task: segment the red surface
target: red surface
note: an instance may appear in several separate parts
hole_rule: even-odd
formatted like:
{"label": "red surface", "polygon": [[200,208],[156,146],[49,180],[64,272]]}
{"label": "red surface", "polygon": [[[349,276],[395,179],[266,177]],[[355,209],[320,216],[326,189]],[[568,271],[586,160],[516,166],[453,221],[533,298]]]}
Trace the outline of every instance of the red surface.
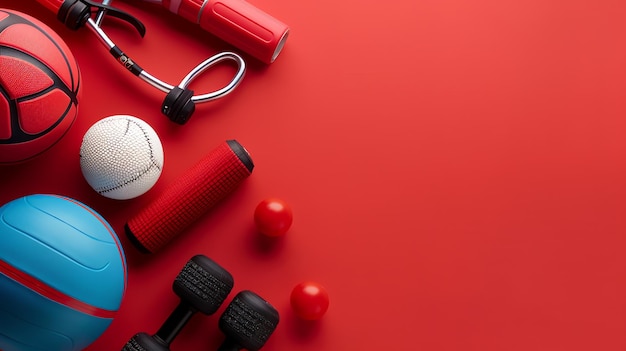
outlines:
{"label": "red surface", "polygon": [[[257,167],[239,190],[167,248],[152,256],[139,255],[123,237],[129,268],[128,289],[118,319],[87,351],[117,350],[137,331],[154,333],[178,301],[171,289],[172,281],[189,257],[202,252],[232,272],[236,290],[252,289],[272,303],[281,313],[281,323],[263,350],[520,350],[626,350],[626,81],[626,4],[623,0],[589,1],[416,0],[389,2],[256,0],[254,4],[291,26],[292,32],[282,54],[271,67],[253,62],[237,91],[223,100],[201,105],[186,126],[175,126],[159,113],[163,94],[141,82],[113,61],[89,31],[66,31],[46,9],[32,0],[16,1],[0,0],[0,5],[28,12],[52,26],[65,38],[82,68],[84,87],[78,119],[60,143],[37,159],[0,170],[3,202],[31,193],[56,193],[76,198],[98,210],[120,234],[125,221],[219,142],[234,137],[250,151]],[[131,114],[147,120],[161,136],[165,150],[165,169],[155,188],[138,199],[122,202],[99,197],[82,179],[77,158],[81,137],[95,120],[114,114]],[[229,47],[159,7],[120,1],[114,4],[139,17],[149,29],[142,40],[127,26],[108,19],[105,26],[113,39],[147,71],[174,84],[205,57]],[[265,197],[280,197],[292,205],[295,220],[289,234],[271,242],[255,234],[253,215],[256,204]],[[296,284],[307,279],[324,284],[330,296],[330,308],[322,320],[311,323],[297,321],[289,306],[289,294]],[[195,317],[174,342],[172,350],[214,350],[223,338],[217,327],[217,317]],[[212,77],[196,83],[197,91],[229,80],[229,66],[215,70]]]}

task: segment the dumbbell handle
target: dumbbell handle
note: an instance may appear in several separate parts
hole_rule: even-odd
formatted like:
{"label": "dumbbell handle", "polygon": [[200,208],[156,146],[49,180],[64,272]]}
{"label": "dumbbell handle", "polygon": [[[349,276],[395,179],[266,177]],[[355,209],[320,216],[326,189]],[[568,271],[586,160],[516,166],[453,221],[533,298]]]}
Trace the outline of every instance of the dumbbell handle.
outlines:
{"label": "dumbbell handle", "polygon": [[289,33],[289,27],[285,24],[244,0],[162,0],[161,4],[172,12],[194,23],[199,24],[201,28],[267,64],[272,63],[276,58],[282,49]]}
{"label": "dumbbell handle", "polygon": [[243,348],[237,344],[231,341],[227,340],[222,344],[221,344],[217,351],[239,351]]}
{"label": "dumbbell handle", "polygon": [[151,253],[158,250],[206,213],[220,201],[235,190],[251,173],[254,166],[248,152],[236,140],[230,140],[223,143],[213,150],[186,172],[161,194],[126,223],[125,230],[131,242],[142,251]]}
{"label": "dumbbell handle", "polygon": [[169,346],[175,338],[195,313],[195,312],[188,304],[181,302],[171,314],[154,336],[155,339],[163,343],[164,345]]}

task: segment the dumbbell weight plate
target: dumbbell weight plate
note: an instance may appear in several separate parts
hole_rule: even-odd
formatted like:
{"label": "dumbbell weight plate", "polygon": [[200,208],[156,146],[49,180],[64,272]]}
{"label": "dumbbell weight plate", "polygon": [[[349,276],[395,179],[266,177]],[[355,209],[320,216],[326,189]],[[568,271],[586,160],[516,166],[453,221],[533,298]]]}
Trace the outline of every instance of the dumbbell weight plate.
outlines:
{"label": "dumbbell weight plate", "polygon": [[203,255],[198,255],[191,258],[177,276],[173,284],[173,290],[182,300],[200,312],[209,315],[215,313],[224,301],[234,286],[234,281],[231,274],[209,258]]}
{"label": "dumbbell weight plate", "polygon": [[169,351],[169,349],[160,343],[155,339],[149,335],[144,333],[138,333],[130,339],[127,343],[123,348],[122,351]]}
{"label": "dumbbell weight plate", "polygon": [[276,309],[270,304],[254,292],[250,291],[242,291],[235,296],[222,315],[219,321],[219,327],[227,337],[227,343],[231,344],[235,344],[249,351],[256,351],[262,348],[278,325],[279,319],[279,315]]}

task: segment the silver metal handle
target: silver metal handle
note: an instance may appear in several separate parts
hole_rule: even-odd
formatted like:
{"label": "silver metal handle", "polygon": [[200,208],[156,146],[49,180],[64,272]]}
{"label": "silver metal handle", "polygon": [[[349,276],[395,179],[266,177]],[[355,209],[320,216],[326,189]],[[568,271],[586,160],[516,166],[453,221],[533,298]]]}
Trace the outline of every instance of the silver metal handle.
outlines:
{"label": "silver metal handle", "polygon": [[[198,95],[194,95],[191,99],[194,103],[201,103],[211,101],[222,97],[232,92],[239,84],[245,74],[246,64],[242,57],[235,53],[231,52],[222,52],[211,57],[202,62],[190,71],[177,86],[184,89],[195,79],[208,69],[223,61],[229,60],[234,61],[237,65],[237,71],[230,82],[225,86],[220,89],[210,92]],[[167,94],[174,88],[174,86],[157,78],[138,66],[126,55],[117,56],[114,52],[123,53],[100,27],[105,11],[101,10],[97,12],[96,19],[89,18],[86,23],[88,28],[98,37],[100,41],[116,58],[121,64],[147,83]],[[109,5],[112,0],[103,0],[103,4]],[[111,50],[115,48],[117,51]]]}

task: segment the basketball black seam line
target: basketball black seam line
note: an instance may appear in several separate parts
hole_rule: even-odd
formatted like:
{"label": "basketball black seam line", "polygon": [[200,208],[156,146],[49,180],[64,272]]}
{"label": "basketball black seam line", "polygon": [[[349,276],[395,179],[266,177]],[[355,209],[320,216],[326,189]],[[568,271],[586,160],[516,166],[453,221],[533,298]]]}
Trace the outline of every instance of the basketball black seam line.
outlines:
{"label": "basketball black seam line", "polygon": [[[37,134],[29,134],[17,128],[20,124],[16,113],[12,113],[11,124],[13,127],[11,133],[11,143],[18,142],[25,142],[33,140],[48,133],[61,124],[69,112],[73,104],[78,105],[77,97],[80,84],[80,75],[78,75],[78,80],[76,90],[74,90],[74,75],[71,68],[71,65],[64,51],[50,35],[36,24],[24,18],[9,12],[3,11],[9,16],[0,22],[0,33],[15,24],[27,24],[34,28],[45,36],[57,49],[64,60],[70,74],[70,78],[72,87],[68,87],[58,75],[47,65],[37,58],[26,52],[13,47],[0,45],[0,52],[7,51],[15,55],[6,55],[17,58],[16,53],[20,53],[25,56],[20,58],[44,71],[53,81],[53,85],[39,92],[22,97],[18,99],[10,99],[7,92],[6,99],[9,104],[10,110],[17,112],[17,102],[23,101],[44,95],[49,92],[57,88],[64,92],[70,98],[70,102],[61,115],[63,117],[47,129]],[[0,144],[8,144],[8,142],[2,142],[0,139]],[[32,60],[25,59],[25,57],[32,59]]]}
{"label": "basketball black seam line", "polygon": [[[71,87],[68,87],[58,75],[44,63],[26,52],[4,46],[0,46],[0,53],[4,49],[10,49],[32,58],[36,62],[31,62],[31,60],[25,60],[43,70],[53,81],[53,85],[36,94],[32,94],[18,99],[10,99],[7,92],[3,90],[3,94],[9,104],[9,109],[11,117],[11,125],[13,126],[11,132],[11,142],[25,142],[36,139],[39,137],[48,133],[62,123],[69,112],[73,104],[78,105],[77,97],[80,84],[80,73],[77,77],[76,87],[74,84],[74,73],[71,66],[72,66],[63,48],[42,28],[38,25],[24,18],[7,11],[2,11],[9,16],[0,22],[0,32],[16,24],[27,24],[41,33],[56,47],[64,60],[70,76]],[[58,88],[66,94],[70,99],[70,103],[63,112],[60,119],[50,127],[43,131],[34,135],[26,133],[18,128],[20,122],[17,120],[17,102],[43,95],[56,88]],[[5,144],[7,143],[0,140],[0,144]],[[42,66],[47,69],[42,69]]]}
{"label": "basketball black seam line", "polygon": [[[59,81],[53,80],[53,85],[41,91],[36,94],[32,94],[18,99],[12,99],[8,96],[8,92],[0,86],[0,90],[8,103],[11,114],[11,124],[12,128],[11,135],[11,140],[0,140],[0,144],[4,144],[25,142],[37,139],[41,136],[47,134],[64,121],[74,102],[72,98],[68,93],[64,84],[59,86]],[[59,89],[65,93],[70,98],[70,102],[63,112],[59,115],[64,118],[59,118],[55,123],[45,130],[35,134],[29,134],[18,128],[20,124],[17,113],[18,107],[18,102],[28,100],[26,99],[45,95],[47,93],[55,89]],[[0,46],[0,53],[2,50],[2,46]]]}
{"label": "basketball black seam line", "polygon": [[131,123],[135,125],[140,129],[144,136],[147,141],[149,147],[150,153],[150,159],[151,161],[147,168],[137,175],[111,188],[98,190],[96,191],[100,194],[108,193],[109,192],[120,189],[138,180],[147,173],[154,168],[161,169],[154,157],[154,151],[151,143],[151,139],[145,129],[138,123],[130,119],[126,119],[127,123],[127,128],[124,134],[125,136],[128,131],[129,127]]}
{"label": "basketball black seam line", "polygon": [[[52,86],[46,88],[39,92],[16,99],[10,99],[7,91],[7,99],[11,108],[12,104],[16,113],[17,109],[17,103],[23,101],[41,96],[55,89],[61,90],[71,101],[60,116],[66,116],[74,103],[78,107],[77,96],[77,92],[72,91],[54,71],[44,63],[37,58],[24,51],[11,47],[0,45],[0,53],[5,56],[19,58],[25,62],[29,63],[43,71],[53,82]],[[18,128],[19,124],[19,120],[17,120],[17,114],[12,114],[11,123],[13,127],[11,132],[12,135],[11,142],[24,142],[36,139],[39,137],[48,133],[62,123],[65,118],[60,118],[51,126],[42,132],[34,134],[29,134]],[[7,144],[7,143],[0,140],[0,144]]]}
{"label": "basketball black seam line", "polygon": [[[72,69],[71,64],[63,49],[50,35],[36,24],[22,17],[17,16],[10,12],[2,11],[8,14],[8,17],[1,22],[7,21],[7,25],[0,25],[0,32],[15,24],[28,24],[39,31],[51,41],[57,48],[61,54],[65,62],[67,67],[70,74],[70,79],[72,87],[70,88],[74,93],[74,88],[76,89],[75,96],[78,92],[78,85],[74,87],[74,75]],[[77,76],[78,80],[77,84],[80,84],[80,74]],[[78,103],[77,102],[73,100],[74,103]]]}
{"label": "basketball black seam line", "polygon": [[[24,18],[14,15],[15,14],[4,12],[9,15],[6,19],[1,22],[7,21],[9,23],[0,26],[0,32],[15,24],[29,24],[40,32],[49,39],[58,50],[62,56],[67,66],[70,77],[72,87],[69,87],[76,96],[78,92],[78,87],[80,84],[80,73],[77,77],[77,85],[78,86],[74,87],[74,73],[72,70],[71,64],[63,49],[47,32],[34,23]],[[77,104],[77,103],[73,98],[73,102]]]}
{"label": "basketball black seam line", "polygon": [[[15,123],[18,123],[12,119],[17,116],[17,102],[9,97],[8,93],[1,84],[0,86],[0,92],[7,102],[9,106],[9,111],[11,126]],[[11,135],[13,138],[13,130],[11,130]],[[0,139],[0,144],[2,144],[1,140]]]}
{"label": "basketball black seam line", "polygon": [[[0,52],[5,56],[21,59],[28,63],[33,65],[45,72],[49,78],[53,81],[53,86],[44,89],[38,92],[24,96],[15,100],[22,101],[41,96],[48,92],[51,88],[55,86],[67,94],[72,103],[78,104],[77,97],[78,92],[76,92],[66,85],[64,81],[46,64],[29,53],[16,48],[0,44]],[[25,57],[17,55],[22,53]]]}
{"label": "basketball black seam line", "polygon": [[[5,89],[6,99],[11,107],[13,108],[13,112],[17,112],[17,102],[32,98],[41,96],[56,88],[64,92],[71,100],[62,115],[63,116],[67,115],[75,99],[76,94],[68,88],[62,80],[49,67],[39,60],[29,54],[11,47],[0,45],[0,54],[8,56],[18,58],[17,53],[24,55],[24,57],[18,57],[44,71],[53,82],[53,85],[37,93],[28,95],[18,99],[11,99]],[[17,142],[24,142],[33,140],[49,132],[58,126],[63,121],[63,117],[54,124],[42,132],[35,134],[28,134],[16,127],[20,125],[16,114],[12,114],[11,123],[14,128],[12,128],[12,139],[17,139]],[[5,142],[0,141],[0,144],[7,144]]]}

